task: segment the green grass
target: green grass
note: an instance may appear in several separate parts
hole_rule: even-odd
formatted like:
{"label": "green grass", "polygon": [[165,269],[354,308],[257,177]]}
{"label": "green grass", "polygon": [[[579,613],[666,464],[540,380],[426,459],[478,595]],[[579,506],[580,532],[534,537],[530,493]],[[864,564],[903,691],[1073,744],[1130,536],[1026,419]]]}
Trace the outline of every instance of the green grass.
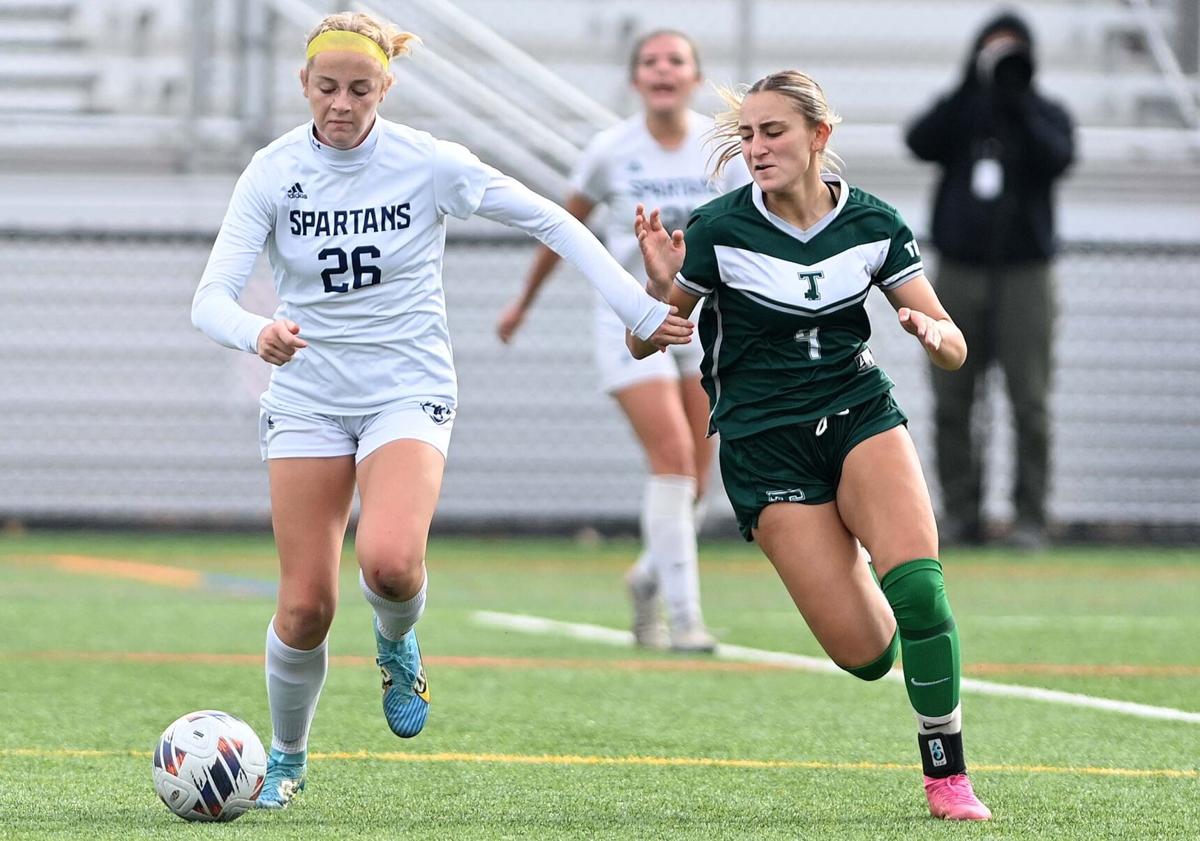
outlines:
{"label": "green grass", "polygon": [[[272,596],[139,580],[129,568],[98,574],[56,566],[59,555],[119,560],[271,582],[276,571],[269,537],[34,533],[0,538],[0,839],[355,838],[492,839],[504,838],[1179,839],[1200,837],[1200,726],[1023,699],[964,694],[967,748],[977,789],[997,815],[988,825],[951,825],[929,819],[920,790],[913,722],[903,691],[894,683],[863,684],[847,676],[785,671],[702,668],[706,662],[485,627],[472,618],[476,610],[508,611],[623,629],[628,615],[619,577],[637,548],[623,541],[583,547],[567,540],[434,540],[430,553],[430,606],[420,626],[434,703],[427,731],[411,742],[392,738],[381,718],[369,616],[349,554],[342,570],[342,603],[330,637],[333,662],[312,734],[310,786],[284,813],[252,813],[232,824],[187,826],[164,810],[151,789],[149,751],[165,724],[188,710],[215,707],[236,713],[270,736],[260,658]],[[997,551],[955,552],[943,559],[962,636],[968,676],[1200,712],[1200,551],[1113,548],[1013,556]],[[703,581],[708,622],[726,643],[814,655],[821,654],[768,565],[751,545],[719,543],[703,546]],[[187,661],[187,654],[251,654],[219,663]],[[449,657],[520,658],[517,663],[437,661]],[[156,660],[129,659],[130,651],[161,654]]]}

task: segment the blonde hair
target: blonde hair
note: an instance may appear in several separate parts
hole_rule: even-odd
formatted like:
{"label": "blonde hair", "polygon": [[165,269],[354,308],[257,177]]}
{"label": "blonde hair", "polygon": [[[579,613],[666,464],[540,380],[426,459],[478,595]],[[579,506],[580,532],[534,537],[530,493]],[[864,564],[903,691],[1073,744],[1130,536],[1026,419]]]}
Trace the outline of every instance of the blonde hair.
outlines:
{"label": "blonde hair", "polygon": [[[742,105],[748,95],[763,92],[776,92],[790,99],[796,112],[803,116],[810,128],[825,123],[831,129],[842,121],[830,107],[820,86],[809,75],[793,70],[785,70],[765,76],[752,85],[724,86],[715,89],[729,109],[716,115],[712,136],[718,142],[712,156],[716,161],[713,172],[719,176],[730,161],[742,154],[742,142],[739,131]],[[819,152],[822,171],[841,172],[844,162],[828,145]]]}
{"label": "blonde hair", "polygon": [[422,42],[415,34],[401,30],[389,22],[381,22],[366,14],[354,12],[339,12],[325,17],[309,34],[306,40],[306,47],[318,36],[331,31],[345,31],[357,33],[369,39],[378,45],[389,59],[409,55],[414,47]]}

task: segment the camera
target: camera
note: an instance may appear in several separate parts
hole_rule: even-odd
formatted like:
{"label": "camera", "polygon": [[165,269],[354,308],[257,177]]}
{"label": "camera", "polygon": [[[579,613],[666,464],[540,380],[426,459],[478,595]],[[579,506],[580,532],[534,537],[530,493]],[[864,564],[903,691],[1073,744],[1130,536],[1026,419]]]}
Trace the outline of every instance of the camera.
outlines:
{"label": "camera", "polygon": [[1034,64],[1032,54],[1028,44],[1015,37],[1001,37],[986,44],[980,51],[977,58],[977,72],[982,82],[1003,93],[1012,94],[1023,93],[1030,88],[1034,71]]}

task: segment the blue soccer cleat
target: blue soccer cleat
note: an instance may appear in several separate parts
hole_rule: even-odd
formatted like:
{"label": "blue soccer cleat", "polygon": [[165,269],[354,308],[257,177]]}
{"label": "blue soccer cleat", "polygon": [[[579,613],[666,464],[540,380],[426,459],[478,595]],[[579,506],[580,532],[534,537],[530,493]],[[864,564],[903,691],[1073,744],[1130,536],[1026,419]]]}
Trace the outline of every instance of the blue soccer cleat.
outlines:
{"label": "blue soccer cleat", "polygon": [[423,729],[428,715],[430,694],[414,629],[410,630],[398,642],[385,639],[376,627],[375,631],[378,652],[377,663],[382,673],[383,709],[389,727],[400,738],[410,738],[415,736]]}
{"label": "blue soccer cleat", "polygon": [[287,754],[272,748],[269,753],[265,780],[256,802],[257,808],[272,809],[281,809],[286,808],[295,795],[304,788],[307,767],[306,752]]}

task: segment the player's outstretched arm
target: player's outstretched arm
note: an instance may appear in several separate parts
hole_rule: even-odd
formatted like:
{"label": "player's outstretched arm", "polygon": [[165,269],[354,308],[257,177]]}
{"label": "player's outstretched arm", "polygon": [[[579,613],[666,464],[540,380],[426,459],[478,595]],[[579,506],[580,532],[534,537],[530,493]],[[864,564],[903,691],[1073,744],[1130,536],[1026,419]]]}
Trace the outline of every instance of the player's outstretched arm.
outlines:
{"label": "player's outstretched arm", "polygon": [[558,205],[533,192],[515,180],[493,170],[490,179],[474,213],[529,233],[570,262],[582,273],[621,320],[634,334],[647,340],[657,332],[667,318],[667,304],[648,295],[638,282],[621,266],[581,222]]}
{"label": "player's outstretched arm", "polygon": [[[561,259],[557,252],[544,245],[540,245],[527,275],[523,289],[516,299],[503,309],[497,320],[496,331],[501,341],[507,344],[512,341],[536,299],[540,289]],[[596,204],[582,194],[575,193],[570,195],[564,205],[566,211],[582,222],[588,218]]]}

